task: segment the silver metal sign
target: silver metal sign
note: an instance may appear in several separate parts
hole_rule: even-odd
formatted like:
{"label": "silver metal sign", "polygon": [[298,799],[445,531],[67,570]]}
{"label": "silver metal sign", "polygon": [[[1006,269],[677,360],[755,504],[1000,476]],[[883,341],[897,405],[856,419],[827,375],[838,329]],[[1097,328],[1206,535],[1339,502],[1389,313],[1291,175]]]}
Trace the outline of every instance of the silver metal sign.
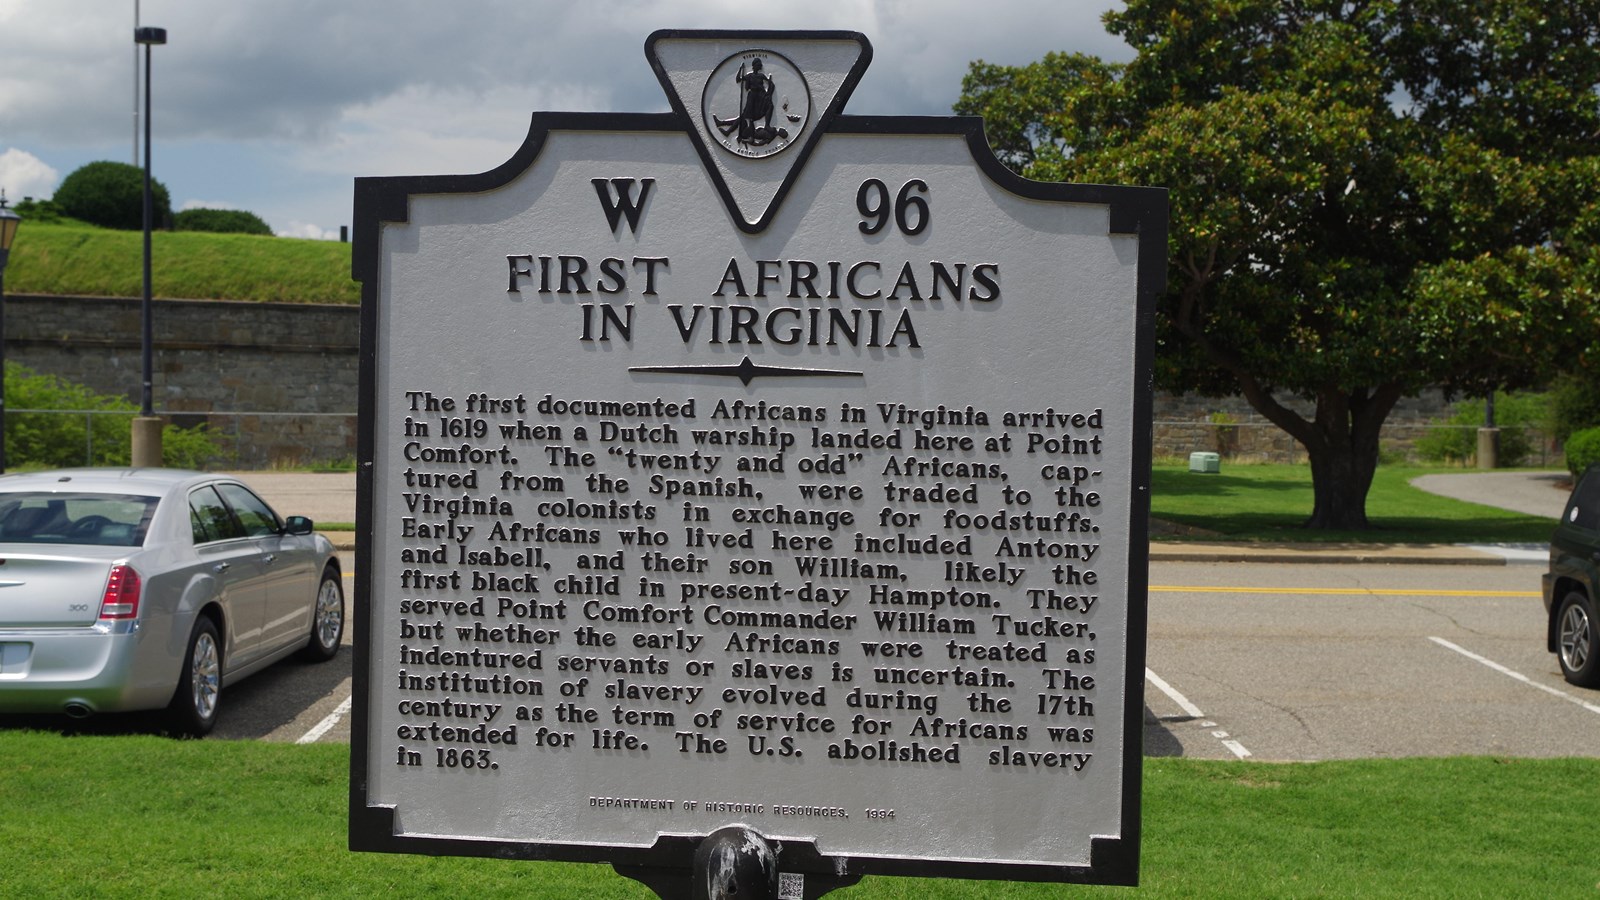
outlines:
{"label": "silver metal sign", "polygon": [[646,50],[673,106],[666,114],[535,114],[527,142],[507,164],[481,175],[358,180],[355,272],[364,285],[352,845],[359,849],[604,861],[638,869],[685,867],[704,836],[733,824],[778,842],[777,869],[793,896],[814,896],[826,879],[872,873],[1129,883],[1137,880],[1153,301],[1164,281],[1165,193],[1152,189],[1025,182],[996,163],[974,118],[848,117],[841,110],[871,57],[866,38],[851,32],[657,32]]}

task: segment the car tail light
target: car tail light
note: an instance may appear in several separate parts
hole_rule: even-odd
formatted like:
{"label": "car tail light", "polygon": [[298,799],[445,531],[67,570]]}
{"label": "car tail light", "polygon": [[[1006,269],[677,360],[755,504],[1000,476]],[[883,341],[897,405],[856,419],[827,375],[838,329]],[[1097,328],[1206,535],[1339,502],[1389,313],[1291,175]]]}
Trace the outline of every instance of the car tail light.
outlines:
{"label": "car tail light", "polygon": [[127,565],[116,565],[111,570],[106,587],[99,616],[102,619],[132,619],[137,617],[141,588],[141,582],[137,572]]}

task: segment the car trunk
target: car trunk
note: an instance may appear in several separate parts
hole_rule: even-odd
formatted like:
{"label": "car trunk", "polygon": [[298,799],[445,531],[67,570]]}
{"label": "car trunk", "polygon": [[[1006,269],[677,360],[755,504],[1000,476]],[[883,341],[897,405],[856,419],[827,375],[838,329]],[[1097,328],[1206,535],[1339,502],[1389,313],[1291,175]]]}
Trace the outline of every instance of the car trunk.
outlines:
{"label": "car trunk", "polygon": [[97,620],[111,566],[116,557],[110,554],[98,558],[82,555],[65,555],[33,552],[17,553],[0,548],[0,628],[89,626]]}

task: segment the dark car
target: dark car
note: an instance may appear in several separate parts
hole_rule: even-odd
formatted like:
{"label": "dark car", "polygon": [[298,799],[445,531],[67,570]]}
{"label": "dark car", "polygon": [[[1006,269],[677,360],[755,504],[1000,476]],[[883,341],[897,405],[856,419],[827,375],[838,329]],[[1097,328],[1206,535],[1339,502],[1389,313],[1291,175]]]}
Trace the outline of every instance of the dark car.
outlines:
{"label": "dark car", "polygon": [[1577,481],[1551,541],[1549,570],[1543,577],[1543,599],[1548,615],[1548,649],[1556,654],[1567,681],[1579,686],[1600,687],[1600,619],[1597,615],[1596,589],[1600,582],[1600,463],[1590,466]]}

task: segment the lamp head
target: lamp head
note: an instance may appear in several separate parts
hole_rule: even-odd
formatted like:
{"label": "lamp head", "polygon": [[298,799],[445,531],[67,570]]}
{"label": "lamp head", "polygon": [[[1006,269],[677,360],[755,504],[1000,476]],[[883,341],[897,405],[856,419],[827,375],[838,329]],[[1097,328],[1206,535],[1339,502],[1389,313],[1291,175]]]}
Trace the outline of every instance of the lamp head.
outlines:
{"label": "lamp head", "polygon": [[164,45],[167,41],[167,29],[155,27],[140,27],[135,29],[134,38],[136,44],[151,45]]}
{"label": "lamp head", "polygon": [[9,253],[22,218],[21,216],[8,208],[3,192],[0,192],[0,259],[4,259],[5,255]]}

